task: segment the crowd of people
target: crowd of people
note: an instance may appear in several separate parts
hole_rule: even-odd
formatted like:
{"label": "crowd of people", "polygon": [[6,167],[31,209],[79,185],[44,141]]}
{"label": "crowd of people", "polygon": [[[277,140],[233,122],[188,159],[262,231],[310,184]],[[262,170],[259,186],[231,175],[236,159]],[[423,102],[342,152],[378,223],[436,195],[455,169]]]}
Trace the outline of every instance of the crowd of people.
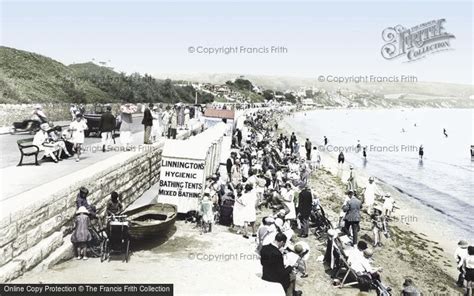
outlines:
{"label": "crowd of people", "polygon": [[[260,258],[263,280],[281,284],[286,295],[302,295],[297,289],[297,279],[308,277],[308,262],[311,251],[307,238],[313,234],[319,239],[326,239],[326,249],[323,260],[330,269],[334,285],[345,286],[350,279],[355,282],[361,291],[375,290],[382,295],[389,295],[390,288],[383,284],[382,268],[374,266],[372,255],[383,246],[382,239],[390,239],[389,221],[396,205],[389,192],[384,192],[376,184],[374,177],[370,177],[366,184],[358,184],[354,169],[350,166],[346,195],[340,209],[339,221],[332,222],[325,214],[324,207],[311,188],[309,181],[312,172],[321,168],[321,154],[309,139],[300,142],[294,132],[287,136],[279,131],[278,121],[288,113],[277,109],[250,112],[242,125],[238,125],[232,136],[232,151],[226,162],[225,170],[208,179],[196,214],[202,234],[213,232],[213,225],[217,223],[230,226],[231,231],[252,243]],[[471,296],[473,283],[474,247],[461,240],[455,255],[460,273],[458,284],[465,287]],[[81,224],[90,223],[84,216],[95,216],[95,209],[86,203],[80,201],[85,192],[78,195],[76,226],[76,232],[81,233]],[[364,217],[370,218],[372,234],[372,248],[367,241],[359,239],[360,223]],[[405,278],[402,295],[421,295],[412,278]],[[84,242],[91,238],[86,234],[74,235],[74,243],[78,245],[78,258],[84,258]],[[114,192],[107,206],[107,215],[120,212],[123,208],[116,203],[118,194]],[[161,119],[170,118],[169,122],[177,122],[179,105],[171,110],[159,111]],[[154,106],[150,105],[146,111],[153,119]],[[161,131],[166,130],[166,125],[160,120]],[[171,123],[167,131],[173,128]]]}
{"label": "crowd of people", "polygon": [[[260,256],[263,271],[262,279],[280,283],[288,295],[300,295],[295,283],[298,278],[309,276],[306,268],[310,251],[306,239],[313,232],[319,239],[327,237],[324,261],[332,270],[335,285],[345,286],[351,277],[358,285],[361,291],[375,290],[381,295],[389,295],[391,289],[383,284],[382,269],[374,265],[372,257],[376,250],[382,251],[384,240],[390,239],[389,223],[393,218],[393,212],[396,208],[395,201],[389,192],[385,192],[378,186],[374,177],[369,177],[366,184],[359,184],[354,167],[349,166],[346,195],[340,209],[340,219],[333,224],[325,214],[323,206],[310,187],[308,181],[312,172],[321,168],[321,154],[308,138],[300,142],[294,132],[287,136],[281,133],[278,128],[278,122],[285,113],[277,110],[261,110],[249,114],[243,126],[237,126],[232,139],[232,152],[227,160],[225,173],[213,175],[207,182],[200,213],[204,218],[205,229],[202,233],[211,232],[213,223],[230,225],[234,232],[255,243],[257,252]],[[472,287],[472,254],[468,252],[468,244],[463,244],[465,251],[458,252],[459,268],[464,286],[468,288]],[[421,295],[412,278],[407,278],[403,284],[402,295]],[[371,223],[371,240],[366,241],[359,239],[360,224],[363,219]],[[348,277],[338,278],[338,274],[349,269]],[[344,162],[344,155],[338,160],[341,166]]]}

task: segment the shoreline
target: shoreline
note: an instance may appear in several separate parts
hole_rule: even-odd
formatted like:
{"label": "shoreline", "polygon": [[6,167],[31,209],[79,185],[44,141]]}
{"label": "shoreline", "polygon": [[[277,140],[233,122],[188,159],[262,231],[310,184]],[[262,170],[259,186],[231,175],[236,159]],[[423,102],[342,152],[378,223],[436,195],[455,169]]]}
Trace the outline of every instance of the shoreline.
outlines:
{"label": "shoreline", "polygon": [[[407,259],[392,250],[387,252],[387,246],[375,250],[383,258],[385,253],[390,253],[406,263],[411,264],[418,260],[425,266],[437,267],[441,273],[448,277],[445,288],[452,290],[447,295],[462,293],[455,286],[457,275],[453,254],[458,242],[446,238],[450,233],[448,225],[441,225],[443,221],[434,221],[437,215],[433,215],[436,211],[403,193],[397,188],[386,182],[376,178],[378,187],[383,191],[391,193],[397,207],[392,216],[395,220],[390,221],[389,226],[392,236],[391,240],[382,240],[389,243],[389,247],[395,243],[410,254]],[[344,197],[345,186],[349,171],[349,164],[345,163],[342,169],[338,169],[337,154],[319,150],[321,157],[321,171],[338,180],[337,186],[341,193],[335,198],[327,199],[326,203],[321,199],[324,209],[331,208],[335,212],[336,218]],[[290,123],[291,117],[286,116],[282,121],[279,128],[287,134],[294,131],[298,138],[303,139],[307,136],[292,128]],[[360,188],[366,184],[369,176],[365,170],[354,166],[358,187]],[[361,236],[362,240],[367,234],[371,239],[370,220],[367,214],[363,214],[362,220],[366,223],[361,223]],[[386,270],[392,265],[390,260],[380,260],[385,264],[381,265]],[[322,176],[317,170],[313,175],[311,183],[318,182],[313,176]],[[426,273],[425,277],[433,279],[433,274]],[[315,191],[316,195],[321,198],[323,192]],[[417,270],[414,267],[413,271],[424,274],[423,270]],[[430,257],[424,257],[422,252],[427,252]],[[395,283],[388,281],[392,286],[402,283]],[[386,276],[387,272],[383,272],[382,279]],[[312,145],[321,145],[318,141]],[[378,256],[374,256],[377,265]],[[415,275],[415,283],[419,284]],[[448,291],[441,291],[442,295]],[[424,293],[428,290],[423,289]]]}

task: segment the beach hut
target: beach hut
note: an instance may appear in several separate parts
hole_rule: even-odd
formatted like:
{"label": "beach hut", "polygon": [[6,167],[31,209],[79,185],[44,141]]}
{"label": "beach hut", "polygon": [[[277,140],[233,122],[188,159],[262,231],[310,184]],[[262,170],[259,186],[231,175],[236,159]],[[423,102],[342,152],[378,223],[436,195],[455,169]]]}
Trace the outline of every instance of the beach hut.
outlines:
{"label": "beach hut", "polygon": [[199,201],[203,193],[206,179],[217,171],[221,160],[222,140],[227,128],[225,123],[219,123],[199,134],[186,140],[166,140],[163,148],[160,172],[160,178],[157,202],[166,203],[176,205],[179,213],[186,213],[190,211],[198,209]]}

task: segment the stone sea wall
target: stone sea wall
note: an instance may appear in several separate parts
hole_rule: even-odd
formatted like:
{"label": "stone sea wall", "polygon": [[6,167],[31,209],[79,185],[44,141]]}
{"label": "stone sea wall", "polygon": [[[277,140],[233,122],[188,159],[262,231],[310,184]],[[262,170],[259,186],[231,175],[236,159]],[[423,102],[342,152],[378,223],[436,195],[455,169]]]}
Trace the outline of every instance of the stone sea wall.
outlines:
{"label": "stone sea wall", "polygon": [[[20,276],[27,271],[32,270],[40,271],[46,269],[63,260],[73,257],[73,250],[70,238],[76,208],[75,203],[79,188],[83,186],[88,187],[90,194],[88,198],[90,203],[95,205],[102,215],[111,192],[116,191],[120,194],[125,207],[132,203],[159,180],[162,143],[150,145],[148,151],[126,152],[111,157],[75,173],[64,180],[53,181],[52,184],[36,188],[14,197],[20,205],[12,205],[4,207],[0,222],[0,283],[10,281]],[[196,133],[202,129],[200,125],[197,129],[182,134],[177,138],[187,138],[192,133]],[[21,206],[21,200],[29,201],[25,206]]]}

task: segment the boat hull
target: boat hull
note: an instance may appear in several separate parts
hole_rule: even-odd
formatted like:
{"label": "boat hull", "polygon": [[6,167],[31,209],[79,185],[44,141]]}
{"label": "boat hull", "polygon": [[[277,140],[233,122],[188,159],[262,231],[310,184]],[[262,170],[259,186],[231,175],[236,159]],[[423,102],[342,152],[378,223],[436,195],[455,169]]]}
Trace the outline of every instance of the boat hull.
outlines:
{"label": "boat hull", "polygon": [[161,236],[170,230],[173,226],[176,220],[177,214],[177,208],[175,205],[160,203],[152,204],[136,208],[129,211],[125,211],[123,214],[127,216],[130,222],[129,235],[132,240],[144,240],[155,239]]}

